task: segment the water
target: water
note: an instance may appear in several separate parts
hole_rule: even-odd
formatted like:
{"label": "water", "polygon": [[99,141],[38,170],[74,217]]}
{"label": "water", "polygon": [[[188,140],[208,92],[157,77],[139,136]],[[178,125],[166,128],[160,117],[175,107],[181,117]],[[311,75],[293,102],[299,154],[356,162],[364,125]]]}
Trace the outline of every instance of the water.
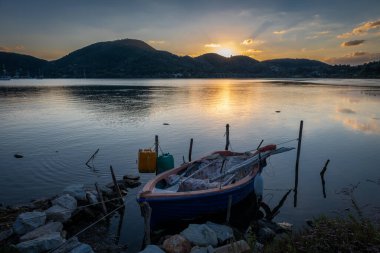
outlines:
{"label": "water", "polygon": [[[350,202],[344,194],[339,194],[343,187],[359,184],[354,196],[367,215],[377,218],[380,202],[379,190],[380,140],[380,80],[331,80],[327,79],[245,80],[223,79],[189,80],[94,80],[88,79],[74,80],[13,80],[0,82],[0,203],[11,204],[58,193],[66,186],[73,183],[84,183],[91,187],[95,182],[106,183],[111,181],[109,166],[113,166],[117,176],[137,172],[136,162],[138,149],[152,147],[155,134],[159,135],[162,150],[173,154],[176,166],[181,164],[183,155],[187,159],[190,138],[194,138],[193,159],[223,148],[225,143],[225,124],[230,123],[231,148],[237,151],[254,150],[263,138],[264,144],[280,143],[297,138],[300,120],[304,120],[304,130],[300,163],[298,206],[293,209],[293,198],[291,194],[276,220],[291,222],[301,227],[305,219],[324,213],[328,215],[345,212],[345,208],[351,208]],[[296,151],[271,157],[264,172],[265,200],[271,207],[275,206],[284,193],[294,185],[294,168]],[[135,198],[138,188],[130,191],[120,242],[129,244],[131,252],[140,247],[143,224]],[[323,198],[319,173],[327,159],[331,160],[325,175],[327,199]],[[96,171],[87,167],[84,162],[99,148],[100,150],[93,162]],[[141,175],[144,183],[153,175]],[[15,152],[24,155],[23,159],[14,158]],[[285,145],[296,147],[296,141]]]}

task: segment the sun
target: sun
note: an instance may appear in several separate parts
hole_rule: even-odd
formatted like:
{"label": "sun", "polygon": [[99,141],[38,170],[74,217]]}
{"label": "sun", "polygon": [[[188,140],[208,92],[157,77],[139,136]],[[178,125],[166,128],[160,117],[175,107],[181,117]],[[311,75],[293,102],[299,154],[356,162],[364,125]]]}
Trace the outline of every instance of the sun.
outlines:
{"label": "sun", "polygon": [[234,51],[230,48],[221,48],[217,50],[216,53],[225,57],[229,57],[233,55],[234,53]]}

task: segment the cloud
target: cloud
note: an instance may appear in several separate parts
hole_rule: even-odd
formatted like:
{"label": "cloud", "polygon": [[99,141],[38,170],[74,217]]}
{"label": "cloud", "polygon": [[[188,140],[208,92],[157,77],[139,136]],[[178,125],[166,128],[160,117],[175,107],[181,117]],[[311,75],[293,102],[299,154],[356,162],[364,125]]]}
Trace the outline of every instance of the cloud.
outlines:
{"label": "cloud", "polygon": [[0,47],[0,51],[7,52],[11,51],[10,50],[10,48],[9,47],[1,46]]}
{"label": "cloud", "polygon": [[274,31],[273,34],[280,35],[284,34],[290,31],[288,30],[281,30],[277,31]]}
{"label": "cloud", "polygon": [[165,42],[166,41],[158,40],[160,41],[154,40],[150,40],[149,43],[152,44],[164,44]]}
{"label": "cloud", "polygon": [[249,49],[245,51],[250,54],[257,53],[262,53],[263,51],[262,50],[254,49]]}
{"label": "cloud", "polygon": [[0,46],[0,51],[7,52],[24,52],[25,50],[25,46],[21,45],[17,45],[10,47],[4,46]]}
{"label": "cloud", "polygon": [[222,46],[219,44],[213,43],[209,43],[211,44],[205,44],[204,47],[211,48],[218,48]]}
{"label": "cloud", "polygon": [[354,56],[362,56],[368,54],[367,52],[357,51],[359,52],[355,52],[351,55]]}
{"label": "cloud", "polygon": [[375,21],[370,21],[363,23],[360,25],[356,27],[350,32],[342,34],[337,36],[337,38],[348,38],[355,35],[363,35],[367,34],[368,31],[378,28],[380,28],[380,19]]}
{"label": "cloud", "polygon": [[355,46],[362,44],[366,41],[364,40],[354,40],[350,41],[344,42],[341,44],[342,47]]}
{"label": "cloud", "polygon": [[343,64],[358,65],[369,62],[374,61],[379,61],[380,59],[380,53],[370,53],[364,52],[358,51],[360,52],[355,52],[351,54],[346,55],[339,57],[335,57],[326,59],[325,62],[329,63],[330,64]]}
{"label": "cloud", "polygon": [[253,39],[245,39],[241,44],[245,45],[249,45],[253,43]]}
{"label": "cloud", "polygon": [[306,37],[306,39],[315,39],[325,36],[329,35],[332,32],[328,31],[320,31],[322,32],[317,32],[313,33],[309,36]]}
{"label": "cloud", "polygon": [[354,110],[347,108],[341,108],[337,110],[339,113],[351,114],[355,114],[356,112]]}

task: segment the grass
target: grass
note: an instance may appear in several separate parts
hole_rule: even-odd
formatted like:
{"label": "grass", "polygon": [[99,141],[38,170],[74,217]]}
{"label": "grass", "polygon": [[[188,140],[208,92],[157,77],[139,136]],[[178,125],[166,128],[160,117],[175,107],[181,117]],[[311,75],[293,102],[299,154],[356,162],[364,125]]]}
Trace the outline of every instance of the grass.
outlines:
{"label": "grass", "polygon": [[348,216],[347,218],[329,218],[322,216],[314,220],[314,227],[312,228],[305,229],[295,234],[292,234],[287,237],[275,241],[265,247],[264,252],[270,253],[273,252],[306,252],[310,253],[329,252],[380,252],[380,230],[378,226],[376,226],[366,219],[357,219],[352,216]]}

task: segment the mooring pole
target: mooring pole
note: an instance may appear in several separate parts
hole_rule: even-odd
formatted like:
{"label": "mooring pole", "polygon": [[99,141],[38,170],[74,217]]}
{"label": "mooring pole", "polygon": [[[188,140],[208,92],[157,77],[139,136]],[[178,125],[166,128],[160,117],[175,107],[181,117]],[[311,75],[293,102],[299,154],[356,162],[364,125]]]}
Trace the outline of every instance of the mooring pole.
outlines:
{"label": "mooring pole", "polygon": [[229,124],[226,124],[226,134],[225,132],[226,138],[226,143],[225,150],[228,150],[230,142],[229,137]]}
{"label": "mooring pole", "polygon": [[191,162],[192,154],[193,140],[193,138],[191,138],[190,143],[189,152],[188,157],[188,161]]}
{"label": "mooring pole", "polygon": [[295,169],[295,178],[294,195],[294,207],[298,206],[297,205],[297,200],[298,182],[299,162],[301,147],[302,138],[303,124],[303,120],[301,120],[300,123],[299,133],[297,151],[297,155]]}
{"label": "mooring pole", "polygon": [[121,192],[121,191],[117,182],[116,177],[113,170],[112,166],[110,166],[110,170],[112,177],[114,185],[114,189],[118,195],[119,197],[119,202],[123,205],[124,203],[123,198]]}
{"label": "mooring pole", "polygon": [[324,198],[326,198],[325,184],[324,175],[327,169],[327,165],[329,164],[330,160],[328,159],[325,164],[323,168],[320,173],[322,185],[323,193]]}
{"label": "mooring pole", "polygon": [[155,135],[155,147],[156,157],[158,157],[159,143],[158,135]]}
{"label": "mooring pole", "polygon": [[105,215],[107,214],[107,210],[103,197],[102,193],[99,188],[97,183],[95,183],[95,187],[99,197],[100,201],[101,201],[104,214]]}

